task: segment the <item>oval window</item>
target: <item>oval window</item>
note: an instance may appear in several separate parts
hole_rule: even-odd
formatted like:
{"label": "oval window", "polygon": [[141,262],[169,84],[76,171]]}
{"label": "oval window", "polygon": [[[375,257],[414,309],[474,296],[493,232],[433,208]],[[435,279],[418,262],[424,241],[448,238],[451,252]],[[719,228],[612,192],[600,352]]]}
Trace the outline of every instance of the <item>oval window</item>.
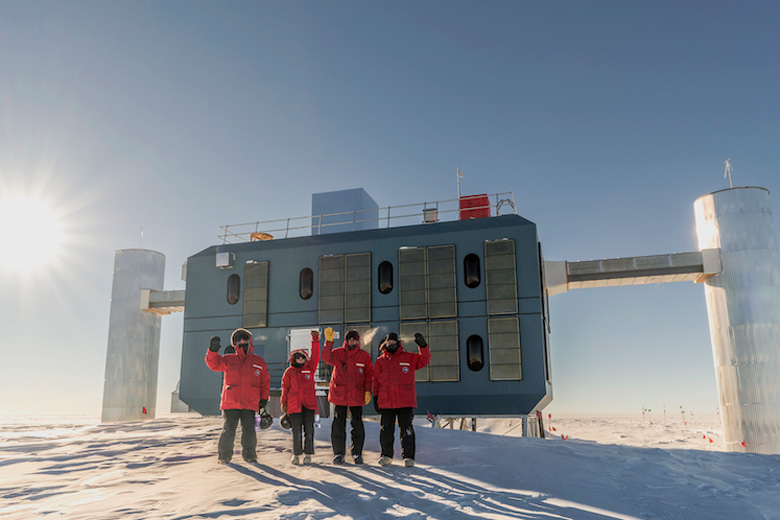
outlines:
{"label": "oval window", "polygon": [[484,367],[483,350],[483,339],[478,335],[473,335],[468,338],[466,343],[467,351],[467,364],[470,370],[475,371],[479,371]]}
{"label": "oval window", "polygon": [[310,298],[313,294],[313,270],[309,268],[305,268],[300,271],[299,278],[299,294],[301,299],[306,300]]}
{"label": "oval window", "polygon": [[227,302],[232,305],[237,303],[239,301],[240,293],[240,278],[238,274],[233,274],[228,277],[227,282]]}
{"label": "oval window", "polygon": [[393,289],[393,265],[388,261],[382,261],[378,267],[378,290],[383,294],[389,294]]}
{"label": "oval window", "polygon": [[464,282],[467,287],[471,288],[475,288],[479,286],[481,280],[480,271],[480,263],[479,256],[472,253],[464,257]]}

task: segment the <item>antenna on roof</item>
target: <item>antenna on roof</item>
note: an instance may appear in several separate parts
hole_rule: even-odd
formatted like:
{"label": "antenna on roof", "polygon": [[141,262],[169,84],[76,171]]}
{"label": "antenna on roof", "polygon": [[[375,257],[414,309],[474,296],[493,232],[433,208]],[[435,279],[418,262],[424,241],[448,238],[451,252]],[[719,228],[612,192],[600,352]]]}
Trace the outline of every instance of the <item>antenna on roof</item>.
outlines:
{"label": "antenna on roof", "polygon": [[733,188],[731,175],[732,169],[730,162],[730,159],[726,159],[724,163],[725,167],[724,178],[728,177],[730,186],[730,188]]}
{"label": "antenna on roof", "polygon": [[457,184],[458,206],[458,218],[460,219],[461,215],[460,210],[461,188],[461,179],[463,176],[458,167],[457,170]]}

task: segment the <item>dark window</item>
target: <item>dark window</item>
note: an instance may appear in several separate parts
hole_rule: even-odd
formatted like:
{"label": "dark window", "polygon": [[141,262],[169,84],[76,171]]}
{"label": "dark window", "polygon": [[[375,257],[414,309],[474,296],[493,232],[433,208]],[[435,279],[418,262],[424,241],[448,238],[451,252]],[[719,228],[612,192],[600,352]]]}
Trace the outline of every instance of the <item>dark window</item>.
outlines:
{"label": "dark window", "polygon": [[332,324],[344,322],[344,255],[328,255],[319,257],[318,266],[318,323],[325,323]]}
{"label": "dark window", "polygon": [[331,324],[348,322],[359,323],[369,323],[371,318],[371,253],[355,253],[353,254],[320,256],[319,261],[318,290],[318,324]]}
{"label": "dark window", "polygon": [[500,240],[488,241],[484,242],[484,253],[486,286],[487,308],[488,315],[517,314],[518,310],[517,280],[516,273],[517,268],[515,254],[515,244],[513,239],[502,239]]}
{"label": "dark window", "polygon": [[427,319],[426,278],[426,247],[410,247],[399,249],[399,316],[402,320]]}
{"label": "dark window", "polygon": [[443,245],[439,246],[427,246],[426,285],[427,311],[429,318],[445,318],[457,316],[457,296],[456,291],[457,281],[455,249],[454,245]]}
{"label": "dark window", "polygon": [[417,351],[417,346],[414,341],[414,333],[418,332],[424,335],[429,345],[431,357],[429,365],[415,372],[415,380],[419,382],[434,382],[459,381],[460,372],[459,367],[458,324],[455,320],[433,320],[428,322],[424,321],[409,321],[401,322],[399,326],[399,335],[405,350]]}
{"label": "dark window", "polygon": [[488,318],[488,345],[491,380],[522,380],[521,349],[519,322],[517,317],[507,318]]}
{"label": "dark window", "polygon": [[464,281],[466,286],[470,288],[474,288],[478,287],[481,281],[480,268],[480,261],[478,255],[472,253],[467,255],[464,259]]}
{"label": "dark window", "polygon": [[393,265],[388,261],[383,261],[378,267],[378,288],[381,294],[389,294],[393,289]]}
{"label": "dark window", "polygon": [[240,294],[240,278],[238,274],[233,274],[228,277],[227,284],[227,302],[232,305],[236,304],[239,300]]}
{"label": "dark window", "polygon": [[399,317],[403,320],[434,318],[448,318],[457,316],[457,299],[456,288],[457,284],[455,250],[455,245],[415,247],[406,247],[399,249]]}
{"label": "dark window", "polygon": [[371,316],[371,253],[366,253],[345,254],[344,320],[347,322],[364,323],[370,322]]}
{"label": "dark window", "polygon": [[245,328],[252,328],[267,327],[268,307],[269,261],[263,261],[259,262],[253,261],[249,261],[245,263],[244,296],[242,326]]}
{"label": "dark window", "polygon": [[479,371],[484,367],[483,346],[483,339],[478,335],[472,335],[467,340],[467,363],[469,368],[473,371]]}
{"label": "dark window", "polygon": [[300,271],[299,278],[299,292],[300,298],[304,300],[308,300],[313,294],[313,270],[309,268],[305,268]]}

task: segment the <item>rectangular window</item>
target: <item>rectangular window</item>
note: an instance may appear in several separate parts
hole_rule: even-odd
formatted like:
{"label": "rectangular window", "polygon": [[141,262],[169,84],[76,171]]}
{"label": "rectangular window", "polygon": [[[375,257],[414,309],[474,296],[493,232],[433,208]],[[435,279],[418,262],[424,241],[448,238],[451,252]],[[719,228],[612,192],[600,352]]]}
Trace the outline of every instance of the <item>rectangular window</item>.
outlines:
{"label": "rectangular window", "polygon": [[344,320],[344,255],[319,256],[318,291],[318,323],[327,324],[342,323]]}
{"label": "rectangular window", "polygon": [[401,320],[414,320],[430,318],[449,318],[457,316],[457,304],[455,254],[455,246],[451,244],[442,246],[410,247],[399,249],[399,316]]}
{"label": "rectangular window", "polygon": [[490,380],[522,380],[521,359],[521,352],[519,320],[516,316],[509,318],[488,318],[488,339],[490,370]]}
{"label": "rectangular window", "polygon": [[357,253],[353,254],[323,256],[319,258],[318,305],[318,324],[335,324],[347,322],[370,322],[371,316],[371,253]]}
{"label": "rectangular window", "polygon": [[414,334],[418,332],[424,335],[428,343],[431,355],[431,360],[428,366],[417,371],[415,375],[416,381],[427,382],[459,381],[459,357],[457,321],[453,320],[446,321],[416,322],[401,322],[399,331],[401,340],[404,345],[405,350],[413,352],[417,351],[417,345],[414,340]]}
{"label": "rectangular window", "polygon": [[457,316],[456,274],[455,261],[455,245],[432,246],[427,247],[427,292],[428,318],[449,318]]}
{"label": "rectangular window", "polygon": [[514,239],[503,239],[494,241],[486,241],[484,245],[487,310],[488,315],[518,314],[517,285],[515,251]]}
{"label": "rectangular window", "polygon": [[345,300],[344,304],[345,310],[345,321],[358,323],[365,322],[370,322],[371,316],[371,254],[367,253],[345,254]]}
{"label": "rectangular window", "polygon": [[245,263],[243,308],[242,325],[245,328],[254,328],[267,327],[268,311],[268,296],[269,262],[265,261],[260,262],[250,261]]}
{"label": "rectangular window", "polygon": [[426,340],[428,341],[431,354],[431,361],[429,365],[430,381],[434,382],[443,381],[459,381],[459,363],[458,330],[457,321],[453,320],[429,322],[429,330]]}
{"label": "rectangular window", "polygon": [[399,315],[401,320],[422,319],[427,318],[426,291],[426,248],[401,248],[399,252],[399,273],[398,277],[399,291]]}

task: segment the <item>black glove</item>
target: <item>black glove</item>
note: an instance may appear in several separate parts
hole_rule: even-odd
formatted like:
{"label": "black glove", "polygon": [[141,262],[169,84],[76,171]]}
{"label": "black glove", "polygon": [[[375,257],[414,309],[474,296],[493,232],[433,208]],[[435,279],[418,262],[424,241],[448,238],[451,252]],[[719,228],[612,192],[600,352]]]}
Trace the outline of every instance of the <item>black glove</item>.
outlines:
{"label": "black glove", "polygon": [[381,413],[377,403],[378,403],[378,400],[376,395],[373,396],[373,401],[374,409],[375,409],[377,413]]}
{"label": "black glove", "polygon": [[213,352],[217,352],[220,348],[220,344],[221,340],[218,336],[213,336],[210,338],[209,349],[209,350]]}
{"label": "black glove", "polygon": [[418,333],[415,333],[414,337],[415,341],[419,347],[424,348],[422,347],[427,347],[427,343],[425,339],[422,334]]}
{"label": "black glove", "polygon": [[265,409],[268,402],[268,400],[266,399],[260,399],[259,404],[258,412],[263,412]]}

